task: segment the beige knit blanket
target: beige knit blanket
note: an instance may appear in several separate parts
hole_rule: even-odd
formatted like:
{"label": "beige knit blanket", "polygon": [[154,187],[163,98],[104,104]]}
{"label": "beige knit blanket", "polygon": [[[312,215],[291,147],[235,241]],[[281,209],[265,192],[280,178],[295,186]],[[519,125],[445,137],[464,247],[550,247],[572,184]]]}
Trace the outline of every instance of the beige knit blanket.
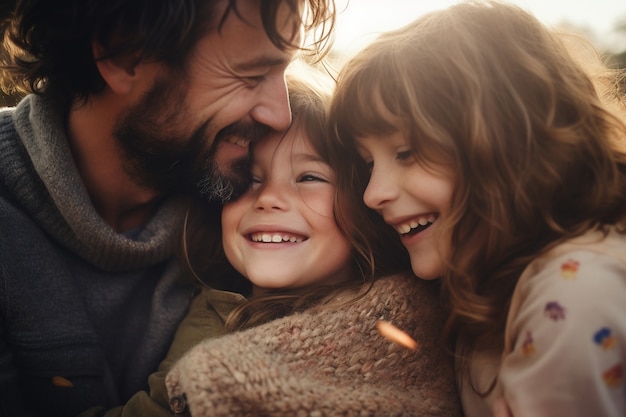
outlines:
{"label": "beige knit blanket", "polygon": [[[317,307],[247,330],[203,342],[183,356],[168,374],[166,381],[169,395],[177,401],[184,398],[192,416],[317,416],[461,416],[453,372],[453,359],[439,344],[438,337],[443,322],[436,295],[429,284],[413,277],[394,276],[379,280],[365,296],[349,306],[337,307]],[[375,323],[380,319],[390,321],[413,337],[419,344],[418,350],[411,350],[380,336]],[[344,299],[350,295],[340,294]]]}

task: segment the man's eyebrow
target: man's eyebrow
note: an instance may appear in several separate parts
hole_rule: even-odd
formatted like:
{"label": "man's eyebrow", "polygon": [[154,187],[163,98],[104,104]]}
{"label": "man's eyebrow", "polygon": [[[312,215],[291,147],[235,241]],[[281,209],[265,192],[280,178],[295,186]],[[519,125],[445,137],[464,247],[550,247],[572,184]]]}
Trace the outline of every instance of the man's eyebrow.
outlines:
{"label": "man's eyebrow", "polygon": [[234,64],[233,67],[235,70],[242,71],[247,71],[262,68],[274,67],[285,66],[291,61],[290,57],[283,56],[279,57],[271,57],[263,56],[255,59]]}

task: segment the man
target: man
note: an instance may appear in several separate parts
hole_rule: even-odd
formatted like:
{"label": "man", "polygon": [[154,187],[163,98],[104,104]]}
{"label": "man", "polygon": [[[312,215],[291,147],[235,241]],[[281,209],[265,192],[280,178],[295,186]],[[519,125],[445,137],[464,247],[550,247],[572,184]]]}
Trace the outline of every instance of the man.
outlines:
{"label": "man", "polygon": [[148,374],[156,369],[192,296],[192,286],[181,279],[184,272],[174,257],[189,196],[199,195],[212,201],[225,201],[247,186],[245,167],[249,143],[270,131],[287,129],[291,119],[283,72],[299,48],[303,31],[323,27],[321,41],[327,36],[335,17],[331,0],[121,0],[117,1],[51,0],[18,0],[12,18],[2,24],[6,48],[0,52],[0,69],[4,85],[30,92],[15,108],[0,110],[0,359],[0,416],[73,416],[92,406],[113,406],[125,402],[133,393],[146,388]]}

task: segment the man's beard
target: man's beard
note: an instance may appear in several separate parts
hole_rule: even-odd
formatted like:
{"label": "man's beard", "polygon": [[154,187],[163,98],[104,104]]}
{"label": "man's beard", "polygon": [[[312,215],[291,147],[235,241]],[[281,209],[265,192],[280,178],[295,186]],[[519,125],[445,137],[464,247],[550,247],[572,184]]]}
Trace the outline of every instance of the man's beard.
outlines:
{"label": "man's beard", "polygon": [[[213,159],[207,161],[208,171],[200,180],[197,184],[199,195],[204,199],[212,202],[223,203],[236,199],[248,189],[251,182],[251,175],[235,175],[233,171],[230,175],[221,171]],[[250,173],[250,158],[241,158],[232,165],[232,169],[239,174]]]}
{"label": "man's beard", "polygon": [[207,120],[190,133],[187,126],[192,125],[189,110],[185,103],[186,92],[185,85],[177,86],[165,80],[158,80],[150,91],[123,117],[117,120],[113,134],[117,139],[123,155],[123,167],[127,174],[140,186],[156,190],[163,194],[179,193],[211,201],[223,203],[237,197],[249,187],[251,177],[249,171],[249,157],[241,158],[225,169],[217,166],[216,155],[220,141],[232,134],[244,134],[248,138],[255,140],[267,134],[268,127],[258,124],[239,122],[230,125],[218,132],[210,148],[206,149],[206,143],[210,133],[211,119]]}
{"label": "man's beard", "polygon": [[221,168],[216,156],[219,144],[231,137],[243,139],[249,142],[249,150],[255,142],[267,136],[270,132],[270,128],[265,125],[253,122],[236,122],[219,131],[216,136],[208,158],[205,164],[205,175],[200,179],[198,186],[200,193],[206,200],[224,203],[236,199],[249,188],[252,181],[250,151],[247,157],[238,159],[231,163],[227,170]]}

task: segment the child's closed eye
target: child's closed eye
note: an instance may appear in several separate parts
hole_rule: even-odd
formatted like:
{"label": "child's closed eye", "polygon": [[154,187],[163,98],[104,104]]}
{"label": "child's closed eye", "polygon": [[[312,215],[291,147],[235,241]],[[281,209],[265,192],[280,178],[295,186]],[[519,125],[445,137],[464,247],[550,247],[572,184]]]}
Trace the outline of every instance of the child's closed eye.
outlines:
{"label": "child's closed eye", "polygon": [[328,184],[329,180],[323,176],[319,174],[307,173],[308,174],[303,174],[301,175],[297,178],[297,182],[324,182]]}
{"label": "child's closed eye", "polygon": [[259,176],[253,175],[250,182],[248,190],[253,190],[258,188],[264,181],[264,179],[263,178]]}

